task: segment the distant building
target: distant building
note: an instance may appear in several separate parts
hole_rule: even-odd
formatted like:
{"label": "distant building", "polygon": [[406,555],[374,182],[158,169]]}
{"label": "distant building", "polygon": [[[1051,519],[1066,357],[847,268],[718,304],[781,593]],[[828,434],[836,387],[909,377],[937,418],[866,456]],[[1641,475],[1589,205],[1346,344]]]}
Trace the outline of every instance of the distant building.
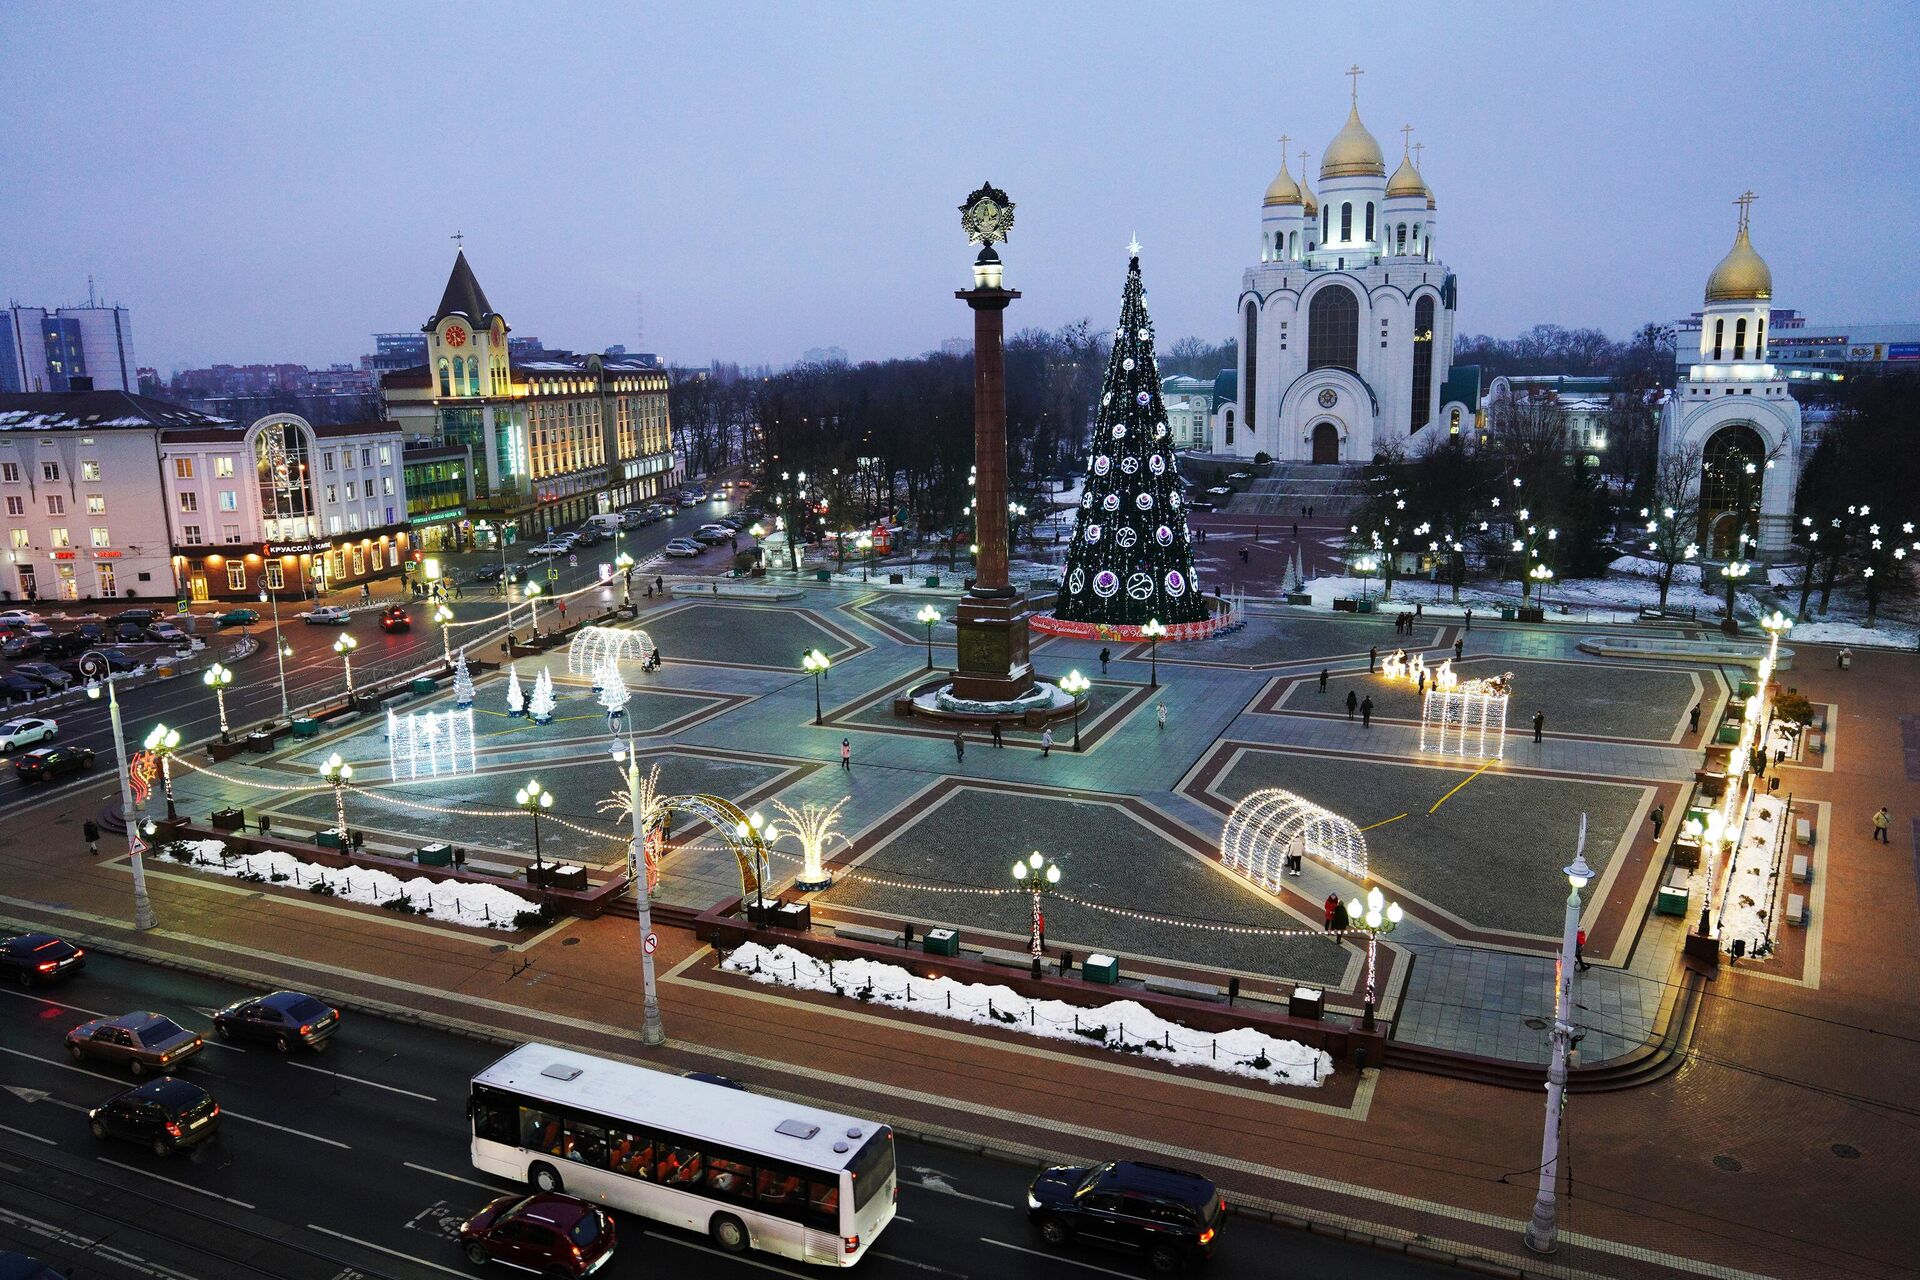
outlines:
{"label": "distant building", "polygon": [[466,445],[409,444],[403,455],[408,522],[415,550],[435,552],[465,549],[467,545],[468,505],[472,497],[469,450]]}
{"label": "distant building", "polygon": [[1173,445],[1176,450],[1196,450],[1202,452],[1212,452],[1212,405],[1215,379],[1205,380],[1183,375],[1175,375],[1161,379],[1161,396]]}
{"label": "distant building", "polygon": [[130,315],[125,307],[94,305],[48,309],[11,305],[0,311],[0,393],[55,392],[70,390],[73,376],[92,378],[91,387],[101,391],[137,392],[137,366],[132,352]]}
{"label": "distant building", "polygon": [[[1830,379],[1832,375],[1920,371],[1920,322],[1812,322],[1793,309],[1769,308],[1766,323],[1766,359],[1779,367],[1791,383],[1810,383]],[[1702,351],[1703,312],[1694,312],[1676,325],[1675,361],[1677,374],[1684,377]]]}
{"label": "distant building", "polygon": [[800,364],[835,364],[844,365],[849,363],[848,353],[843,347],[835,346],[809,348],[801,355]]}
{"label": "distant building", "polygon": [[1505,403],[1550,402],[1564,417],[1569,451],[1585,453],[1589,461],[1596,462],[1608,446],[1607,429],[1613,407],[1613,398],[1622,388],[1609,376],[1529,375],[1506,375],[1492,378],[1487,391],[1487,404]]}
{"label": "distant building", "polygon": [[360,357],[359,366],[377,379],[380,375],[423,365],[426,359],[426,339],[423,333],[374,333],[375,350]]}

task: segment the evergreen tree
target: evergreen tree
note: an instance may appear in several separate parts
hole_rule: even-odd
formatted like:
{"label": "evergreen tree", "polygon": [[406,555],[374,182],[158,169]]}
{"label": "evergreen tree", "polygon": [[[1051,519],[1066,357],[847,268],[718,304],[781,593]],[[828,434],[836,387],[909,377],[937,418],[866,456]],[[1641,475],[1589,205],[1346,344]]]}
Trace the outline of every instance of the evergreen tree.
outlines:
{"label": "evergreen tree", "polygon": [[551,722],[556,704],[554,690],[549,671],[544,666],[535,682],[533,692],[528,701],[527,706],[528,713],[535,723],[546,724]]}
{"label": "evergreen tree", "polygon": [[615,661],[610,660],[600,669],[598,702],[607,710],[610,730],[624,713],[630,699],[629,691]]}
{"label": "evergreen tree", "polygon": [[471,674],[467,665],[463,649],[456,654],[453,675],[453,687],[457,705],[461,710],[472,707],[475,697],[475,692]]}
{"label": "evergreen tree", "polygon": [[1141,625],[1153,618],[1167,625],[1205,620],[1205,602],[1194,573],[1185,509],[1177,481],[1177,466],[1160,393],[1151,322],[1147,314],[1137,249],[1129,264],[1119,320],[1096,413],[1091,456],[1054,615],[1063,620],[1112,625]]}
{"label": "evergreen tree", "polygon": [[510,668],[509,681],[506,692],[506,705],[510,716],[518,717],[525,713],[526,701],[516,669]]}

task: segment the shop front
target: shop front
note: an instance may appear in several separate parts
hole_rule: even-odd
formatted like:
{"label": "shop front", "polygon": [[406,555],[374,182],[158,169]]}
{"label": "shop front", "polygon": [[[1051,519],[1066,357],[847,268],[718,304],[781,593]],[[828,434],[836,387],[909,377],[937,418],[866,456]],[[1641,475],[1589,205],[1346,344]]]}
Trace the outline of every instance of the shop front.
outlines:
{"label": "shop front", "polygon": [[181,598],[196,602],[255,599],[263,590],[316,599],[328,591],[351,588],[401,574],[411,546],[408,530],[391,527],[357,536],[260,543],[242,547],[175,546],[174,553],[175,576]]}

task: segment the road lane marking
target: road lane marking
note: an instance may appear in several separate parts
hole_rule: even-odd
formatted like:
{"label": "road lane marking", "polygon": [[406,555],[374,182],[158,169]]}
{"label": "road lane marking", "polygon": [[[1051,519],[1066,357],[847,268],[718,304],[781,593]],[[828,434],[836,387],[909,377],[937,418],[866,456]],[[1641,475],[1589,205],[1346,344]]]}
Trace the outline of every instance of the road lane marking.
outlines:
{"label": "road lane marking", "polygon": [[1458,791],[1472,781],[1493,764],[1496,760],[1490,759],[1442,796],[1428,811],[1429,816],[1434,812]]}
{"label": "road lane marking", "polygon": [[403,1167],[430,1174],[449,1180],[458,1182],[492,1191],[500,1190],[497,1186],[461,1176],[452,1174],[426,1166],[410,1162],[403,1162]]}
{"label": "road lane marking", "polygon": [[27,1131],[0,1124],[0,1131],[12,1133],[46,1145],[59,1146],[58,1142]]}
{"label": "road lane marking", "polygon": [[656,1231],[646,1230],[641,1233],[645,1236],[728,1260],[738,1265],[744,1265],[777,1274],[804,1278],[804,1274],[792,1271],[739,1254],[731,1253],[689,1240],[685,1240]]}
{"label": "road lane marking", "polygon": [[1014,1204],[963,1192],[945,1182],[936,1175],[932,1178],[918,1182],[902,1180],[900,1185],[922,1189],[965,1200],[1010,1209],[1017,1208]]}
{"label": "road lane marking", "polygon": [[1108,1275],[1123,1277],[1123,1280],[1136,1280],[1134,1273],[1126,1273],[1060,1256],[1056,1254],[1028,1247],[1016,1245],[985,1237],[979,1237],[982,1243],[1047,1259],[1051,1262],[1065,1264]]}
{"label": "road lane marking", "polygon": [[133,1087],[123,1078],[111,1076],[72,1063],[39,1056],[0,1045],[0,1052],[8,1053],[13,1055],[117,1084],[125,1088]]}
{"label": "road lane marking", "polygon": [[470,1276],[470,1272],[462,1271],[409,1254],[312,1223],[307,1223],[307,1229],[356,1244],[368,1249],[463,1278]]}
{"label": "road lane marking", "polygon": [[[967,1280],[968,1273],[958,1272],[932,1264],[911,1259],[898,1255],[884,1252],[874,1249],[869,1252],[869,1256],[934,1274],[959,1277],[963,1280]],[[900,1218],[896,1214],[896,1220],[905,1220]]]}
{"label": "road lane marking", "polygon": [[221,1200],[252,1211],[258,1207],[253,1204],[153,1172],[106,1157],[95,1157],[100,1162],[146,1177],[152,1178],[208,1197]]}
{"label": "road lane marking", "polygon": [[435,1097],[345,1073],[337,1072],[315,1065],[289,1061],[287,1065],[338,1079],[353,1081],[371,1087],[437,1104],[442,1100]]}
{"label": "road lane marking", "polygon": [[254,1117],[245,1115],[222,1108],[223,1114],[231,1118],[242,1120],[306,1138],[342,1149],[352,1150],[349,1144],[304,1131]]}

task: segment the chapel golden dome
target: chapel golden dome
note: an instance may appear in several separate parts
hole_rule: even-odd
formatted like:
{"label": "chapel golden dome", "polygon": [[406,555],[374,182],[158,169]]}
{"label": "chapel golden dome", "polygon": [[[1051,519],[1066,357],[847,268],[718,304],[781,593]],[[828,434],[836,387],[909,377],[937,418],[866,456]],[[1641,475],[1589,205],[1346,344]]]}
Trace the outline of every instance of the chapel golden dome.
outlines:
{"label": "chapel golden dome", "polygon": [[1705,298],[1706,303],[1751,300],[1767,300],[1771,298],[1771,273],[1766,263],[1753,248],[1746,227],[1742,226],[1730,251],[1713,270],[1706,285]]}
{"label": "chapel golden dome", "polygon": [[1330,143],[1323,156],[1319,176],[1323,182],[1331,178],[1358,176],[1384,177],[1386,173],[1383,155],[1378,143],[1361,122],[1355,105],[1351,106],[1348,121]]}
{"label": "chapel golden dome", "polygon": [[1301,189],[1292,179],[1283,156],[1283,167],[1267,188],[1263,202],[1264,207],[1298,205],[1302,203]]}
{"label": "chapel golden dome", "polygon": [[1298,185],[1305,215],[1309,217],[1317,216],[1319,209],[1319,203],[1315,194],[1311,189],[1306,178],[1307,168],[1305,161],[1305,153],[1302,153],[1303,163],[1303,173]]}
{"label": "chapel golden dome", "polygon": [[1402,164],[1395,171],[1388,183],[1385,194],[1388,199],[1403,197],[1430,197],[1431,193],[1409,157],[1403,156]]}

